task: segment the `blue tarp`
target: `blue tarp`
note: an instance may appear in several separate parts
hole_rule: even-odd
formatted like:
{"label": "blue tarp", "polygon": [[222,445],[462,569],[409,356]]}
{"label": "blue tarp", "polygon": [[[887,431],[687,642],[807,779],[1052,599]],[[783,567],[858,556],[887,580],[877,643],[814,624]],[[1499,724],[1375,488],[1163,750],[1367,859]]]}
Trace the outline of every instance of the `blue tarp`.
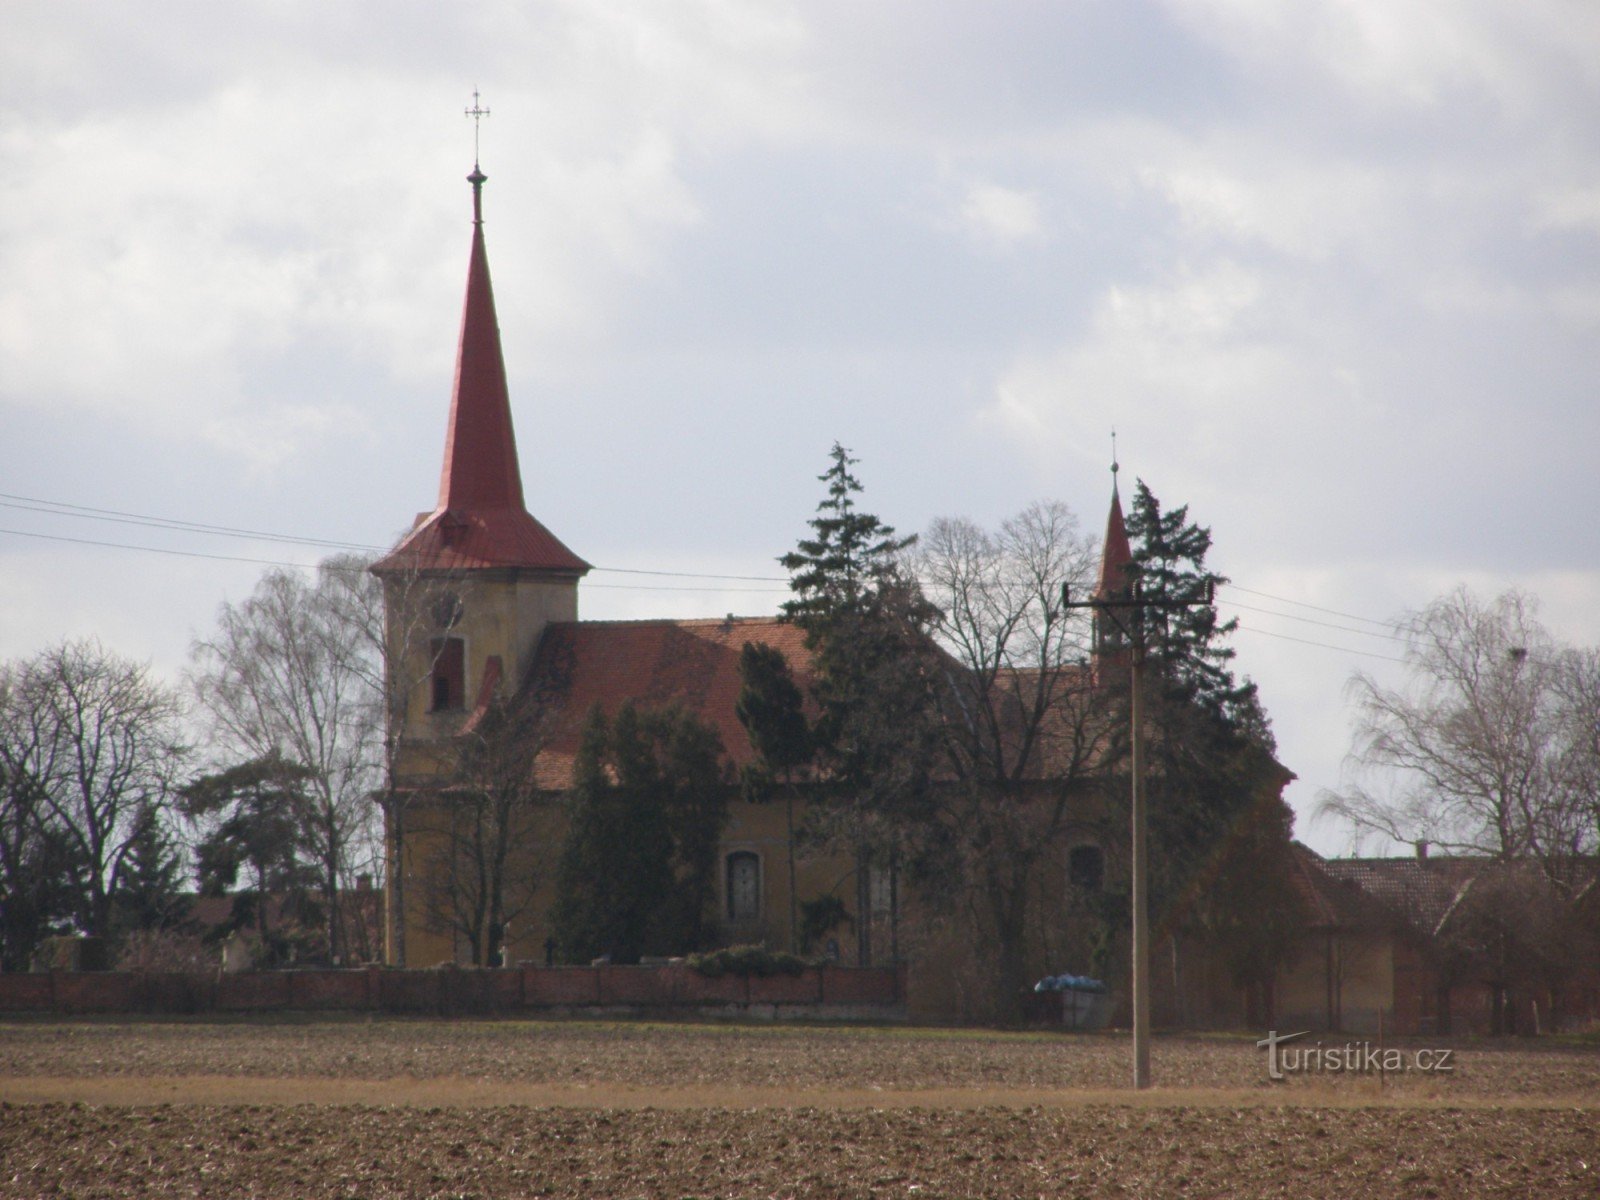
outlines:
{"label": "blue tarp", "polygon": [[1106,986],[1102,981],[1086,977],[1067,974],[1052,976],[1046,976],[1034,985],[1034,992],[1069,991],[1102,994],[1106,992]]}

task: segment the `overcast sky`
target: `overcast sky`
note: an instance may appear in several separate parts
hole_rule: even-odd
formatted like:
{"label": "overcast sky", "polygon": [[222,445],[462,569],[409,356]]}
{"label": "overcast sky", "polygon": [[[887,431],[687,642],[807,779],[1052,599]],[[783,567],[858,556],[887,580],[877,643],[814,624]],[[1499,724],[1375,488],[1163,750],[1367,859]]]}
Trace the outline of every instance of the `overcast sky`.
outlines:
{"label": "overcast sky", "polygon": [[[271,561],[315,562],[315,547],[39,513],[35,500],[381,547],[434,503],[469,238],[473,87],[482,89],[486,226],[530,510],[598,567],[767,575],[804,530],[835,438],[857,453],[867,506],[906,533],[948,514],[993,524],[1037,498],[1064,499],[1098,535],[1109,496],[1109,431],[1116,427],[1126,496],[1135,477],[1212,529],[1242,672],[1258,680],[1293,783],[1298,835],[1326,853],[1345,850],[1349,831],[1311,818],[1319,790],[1337,786],[1350,735],[1344,688],[1352,670],[1395,671],[1383,622],[1455,586],[1534,591],[1557,637],[1600,642],[1600,6],[1589,0],[1030,2],[770,3],[555,0],[518,4],[7,1],[0,20],[0,660],[89,634],[174,678],[222,600],[247,596],[263,566],[48,539],[42,535]],[[587,618],[773,612],[782,588],[595,572],[581,591]]]}

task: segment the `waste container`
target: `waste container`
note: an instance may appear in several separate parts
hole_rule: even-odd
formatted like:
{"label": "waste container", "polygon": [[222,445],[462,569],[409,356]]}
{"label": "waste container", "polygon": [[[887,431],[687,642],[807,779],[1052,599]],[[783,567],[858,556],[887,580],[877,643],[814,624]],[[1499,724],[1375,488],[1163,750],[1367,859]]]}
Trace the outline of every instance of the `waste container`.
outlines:
{"label": "waste container", "polygon": [[1085,1031],[1103,1029],[1109,1021],[1110,1011],[1109,995],[1103,981],[1081,976],[1065,974],[1042,978],[1034,987],[1034,992],[1048,995],[1059,1005],[1060,1023],[1067,1029]]}

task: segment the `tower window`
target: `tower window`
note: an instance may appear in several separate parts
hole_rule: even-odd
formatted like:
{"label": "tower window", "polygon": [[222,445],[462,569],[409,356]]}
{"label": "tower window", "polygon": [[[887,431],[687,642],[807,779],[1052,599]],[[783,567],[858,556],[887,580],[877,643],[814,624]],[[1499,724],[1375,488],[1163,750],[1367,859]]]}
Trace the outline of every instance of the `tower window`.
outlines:
{"label": "tower window", "polygon": [[464,704],[464,644],[461,638],[444,638],[431,641],[432,665],[430,688],[430,711],[460,710]]}
{"label": "tower window", "polygon": [[761,880],[759,855],[749,851],[738,851],[728,855],[726,860],[727,882],[727,917],[733,921],[754,921],[760,918]]}
{"label": "tower window", "polygon": [[1104,857],[1102,851],[1096,846],[1084,844],[1072,848],[1069,855],[1068,872],[1069,881],[1073,886],[1086,891],[1099,891],[1103,885],[1104,875]]}

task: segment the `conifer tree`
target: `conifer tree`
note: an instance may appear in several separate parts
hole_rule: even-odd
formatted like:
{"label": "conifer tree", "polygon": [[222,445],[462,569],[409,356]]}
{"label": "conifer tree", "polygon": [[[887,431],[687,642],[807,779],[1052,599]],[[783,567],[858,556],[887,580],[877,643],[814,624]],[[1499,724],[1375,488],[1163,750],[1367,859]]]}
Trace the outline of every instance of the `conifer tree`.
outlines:
{"label": "conifer tree", "polygon": [[265,963],[272,966],[304,951],[315,952],[318,939],[310,932],[321,920],[321,910],[313,895],[319,878],[305,833],[296,816],[306,802],[305,789],[310,770],[270,754],[196,778],[179,795],[183,813],[201,832],[195,847],[195,868],[202,895],[233,897],[232,912],[220,933],[250,928],[259,939]]}
{"label": "conifer tree", "polygon": [[929,802],[928,777],[936,739],[936,702],[928,667],[929,627],[937,615],[900,559],[915,542],[856,505],[862,486],[850,469],[857,461],[837,442],[830,453],[832,464],[819,478],[828,490],[810,524],[814,534],[778,560],[791,574],[792,599],[781,608],[786,618],[804,630],[814,663],[813,697],[819,709],[813,732],[816,757],[837,801],[817,814],[824,840],[845,843],[856,858],[856,923],[859,965],[872,963],[870,871],[874,865],[893,872],[904,851],[904,835],[914,826],[918,808]]}
{"label": "conifer tree", "polygon": [[171,834],[158,810],[147,806],[138,813],[136,829],[113,902],[113,927],[119,935],[135,931],[153,931],[173,929],[183,922],[192,906],[181,886],[183,864]]}
{"label": "conifer tree", "polygon": [[716,892],[717,848],[727,815],[728,786],[722,767],[722,748],[715,732],[678,707],[644,713],[628,702],[610,722],[597,706],[586,723],[575,765],[570,826],[558,869],[558,901],[552,915],[559,952],[568,961],[585,961],[608,954],[613,962],[636,962],[642,954],[670,954],[701,948],[708,934],[708,920]]}
{"label": "conifer tree", "polygon": [[[1292,815],[1279,795],[1285,776],[1273,757],[1275,746],[1254,682],[1236,680],[1231,665],[1236,652],[1224,641],[1238,626],[1237,618],[1221,622],[1212,604],[1145,610],[1147,651],[1150,821],[1153,908],[1169,933],[1186,924],[1204,926],[1221,948],[1239,984],[1252,987],[1269,979],[1297,935],[1297,906],[1288,872]],[[1190,520],[1187,504],[1166,512],[1143,481],[1139,481],[1128,523],[1135,573],[1146,599],[1201,600],[1229,581],[1207,565],[1212,532]]]}
{"label": "conifer tree", "polygon": [[[1235,652],[1224,640],[1238,628],[1237,618],[1219,622],[1215,606],[1198,602],[1190,607],[1150,609],[1146,616],[1147,659],[1166,693],[1174,700],[1201,704],[1243,733],[1256,738],[1271,748],[1270,736],[1259,708],[1254,683],[1236,681],[1230,668]],[[1206,565],[1213,538],[1210,529],[1189,520],[1187,504],[1165,513],[1147,485],[1140,479],[1127,524],[1133,552],[1133,570],[1147,600],[1200,601],[1230,581]]]}

